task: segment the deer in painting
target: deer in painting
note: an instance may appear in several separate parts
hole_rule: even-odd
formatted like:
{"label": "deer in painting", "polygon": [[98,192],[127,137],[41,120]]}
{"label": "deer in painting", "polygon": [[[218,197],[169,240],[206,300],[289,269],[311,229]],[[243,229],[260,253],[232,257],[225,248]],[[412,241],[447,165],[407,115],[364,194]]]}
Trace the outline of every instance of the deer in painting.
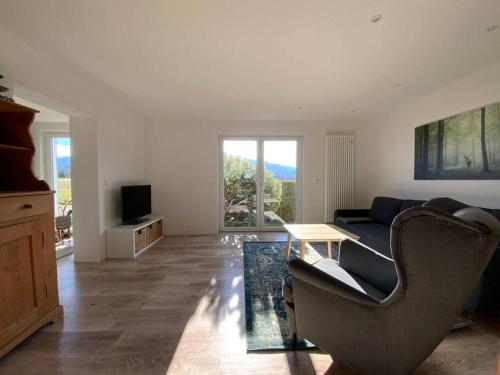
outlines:
{"label": "deer in painting", "polygon": [[465,163],[468,169],[469,168],[470,168],[472,164],[472,160],[471,156],[472,157],[471,153],[467,154],[464,153],[463,155],[464,157]]}

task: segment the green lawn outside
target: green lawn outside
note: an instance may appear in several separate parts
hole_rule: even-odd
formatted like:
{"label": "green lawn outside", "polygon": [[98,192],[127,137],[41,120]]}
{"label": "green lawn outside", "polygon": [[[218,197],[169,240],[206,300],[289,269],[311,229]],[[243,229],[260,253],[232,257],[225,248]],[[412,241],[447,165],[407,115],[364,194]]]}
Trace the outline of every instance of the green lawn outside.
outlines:
{"label": "green lawn outside", "polygon": [[58,202],[61,206],[62,202],[67,201],[72,199],[71,188],[71,178],[58,178],[57,183]]}

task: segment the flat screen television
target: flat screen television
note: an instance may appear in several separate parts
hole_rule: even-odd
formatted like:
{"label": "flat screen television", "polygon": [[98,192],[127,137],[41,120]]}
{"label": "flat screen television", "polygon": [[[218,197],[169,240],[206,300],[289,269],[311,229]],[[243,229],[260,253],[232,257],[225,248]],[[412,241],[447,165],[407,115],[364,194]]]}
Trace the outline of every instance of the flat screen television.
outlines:
{"label": "flat screen television", "polygon": [[135,224],[147,220],[140,218],[151,213],[151,185],[131,185],[129,186],[121,186],[122,214],[122,222],[125,224]]}

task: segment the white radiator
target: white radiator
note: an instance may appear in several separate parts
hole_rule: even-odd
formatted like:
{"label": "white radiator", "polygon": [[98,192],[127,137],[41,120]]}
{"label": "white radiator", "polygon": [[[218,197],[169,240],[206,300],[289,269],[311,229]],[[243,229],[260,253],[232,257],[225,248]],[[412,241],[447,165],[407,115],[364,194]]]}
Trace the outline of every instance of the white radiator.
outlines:
{"label": "white radiator", "polygon": [[325,222],[329,223],[333,222],[334,209],[352,208],[354,204],[354,136],[348,136],[326,135],[325,138]]}

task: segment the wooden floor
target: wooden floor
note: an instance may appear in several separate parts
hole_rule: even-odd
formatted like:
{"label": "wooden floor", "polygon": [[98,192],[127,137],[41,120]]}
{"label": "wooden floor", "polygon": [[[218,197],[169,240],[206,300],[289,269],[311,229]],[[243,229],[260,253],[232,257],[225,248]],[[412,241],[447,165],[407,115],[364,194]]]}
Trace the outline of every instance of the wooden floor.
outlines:
{"label": "wooden floor", "polygon": [[[71,256],[59,260],[59,278],[61,301],[65,309],[65,319],[39,331],[0,361],[0,374],[121,374],[293,374],[350,374],[349,370],[333,362],[329,356],[318,351],[272,352],[257,354],[247,354],[245,345],[242,240],[285,240],[284,234],[236,234],[165,238],[155,247],[134,260],[110,260],[96,264],[74,264]],[[500,318],[491,316],[476,317],[477,323],[472,327],[449,335],[433,354],[417,370],[417,374],[494,374],[497,364],[500,328]]]}

